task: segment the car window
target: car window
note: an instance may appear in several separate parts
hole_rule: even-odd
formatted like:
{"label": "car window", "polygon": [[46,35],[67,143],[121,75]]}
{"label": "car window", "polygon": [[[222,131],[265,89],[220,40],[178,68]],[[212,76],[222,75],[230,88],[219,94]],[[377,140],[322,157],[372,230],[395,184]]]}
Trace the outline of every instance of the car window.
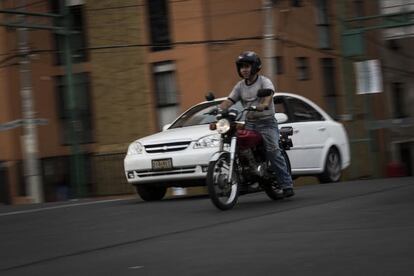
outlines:
{"label": "car window", "polygon": [[282,97],[278,96],[273,99],[273,100],[275,108],[275,112],[279,113],[283,113],[287,114],[287,109],[286,104]]}
{"label": "car window", "polygon": [[277,113],[283,113],[287,115],[288,117],[288,121],[286,122],[290,122],[291,121],[290,114],[289,114],[287,106],[283,96],[275,96],[273,100],[275,109],[276,114]]}
{"label": "car window", "polygon": [[[170,129],[175,128],[192,126],[199,125],[208,124],[216,121],[216,114],[211,114],[217,107],[222,101],[212,101],[214,102],[209,102],[199,105],[193,107],[186,112],[178,118],[176,122],[170,127]],[[231,109],[236,109],[240,112],[243,108],[239,102],[231,107]]]}
{"label": "car window", "polygon": [[287,101],[290,107],[291,112],[292,116],[292,120],[296,122],[311,121],[319,121],[323,120],[323,116],[315,109],[311,106],[302,100],[291,97],[287,97]]}

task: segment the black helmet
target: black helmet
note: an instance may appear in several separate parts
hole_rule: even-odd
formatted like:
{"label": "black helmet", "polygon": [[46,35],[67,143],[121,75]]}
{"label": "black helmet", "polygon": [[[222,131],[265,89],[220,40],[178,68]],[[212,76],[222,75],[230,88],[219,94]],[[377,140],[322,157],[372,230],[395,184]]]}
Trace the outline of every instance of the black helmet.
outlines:
{"label": "black helmet", "polygon": [[243,63],[247,63],[251,65],[252,67],[251,74],[255,74],[259,72],[262,66],[261,61],[259,57],[255,52],[251,51],[246,51],[242,53],[241,53],[236,60],[236,63],[237,71],[240,77],[242,77],[241,73],[240,75],[240,70],[241,66]]}

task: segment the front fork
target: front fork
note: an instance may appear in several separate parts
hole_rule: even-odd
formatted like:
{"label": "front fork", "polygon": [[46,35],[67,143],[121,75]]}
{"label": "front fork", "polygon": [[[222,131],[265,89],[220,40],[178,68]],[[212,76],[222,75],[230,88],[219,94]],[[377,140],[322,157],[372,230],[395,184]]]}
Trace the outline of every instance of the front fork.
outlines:
{"label": "front fork", "polygon": [[230,151],[230,170],[228,176],[228,180],[227,178],[228,183],[231,183],[232,181],[233,170],[236,152],[237,138],[236,136],[235,136],[231,138]]}

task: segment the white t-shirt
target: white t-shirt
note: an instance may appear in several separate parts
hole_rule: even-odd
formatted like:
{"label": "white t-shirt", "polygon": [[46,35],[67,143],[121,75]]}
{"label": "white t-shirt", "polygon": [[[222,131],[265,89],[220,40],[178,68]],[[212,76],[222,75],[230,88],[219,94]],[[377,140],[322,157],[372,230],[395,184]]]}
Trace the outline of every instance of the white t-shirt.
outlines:
{"label": "white t-shirt", "polygon": [[[255,82],[249,85],[246,84],[245,80],[241,80],[235,85],[228,98],[235,103],[241,101],[243,107],[258,106],[263,98],[257,98],[257,93],[259,89],[270,89],[275,91],[274,86],[270,79],[264,76],[259,75]],[[252,111],[247,113],[246,118],[251,121],[263,119],[270,118],[274,116],[275,112],[273,101],[271,101],[269,105],[268,109],[261,112]]]}

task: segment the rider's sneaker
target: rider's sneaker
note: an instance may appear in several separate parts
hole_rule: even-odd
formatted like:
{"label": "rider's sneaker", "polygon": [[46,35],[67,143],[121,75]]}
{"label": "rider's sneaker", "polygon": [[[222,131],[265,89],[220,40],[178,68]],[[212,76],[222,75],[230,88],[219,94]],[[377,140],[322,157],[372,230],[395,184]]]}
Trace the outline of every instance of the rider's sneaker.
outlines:
{"label": "rider's sneaker", "polygon": [[293,189],[294,188],[285,188],[287,189],[283,189],[283,193],[284,197],[291,197],[295,195],[295,193]]}

